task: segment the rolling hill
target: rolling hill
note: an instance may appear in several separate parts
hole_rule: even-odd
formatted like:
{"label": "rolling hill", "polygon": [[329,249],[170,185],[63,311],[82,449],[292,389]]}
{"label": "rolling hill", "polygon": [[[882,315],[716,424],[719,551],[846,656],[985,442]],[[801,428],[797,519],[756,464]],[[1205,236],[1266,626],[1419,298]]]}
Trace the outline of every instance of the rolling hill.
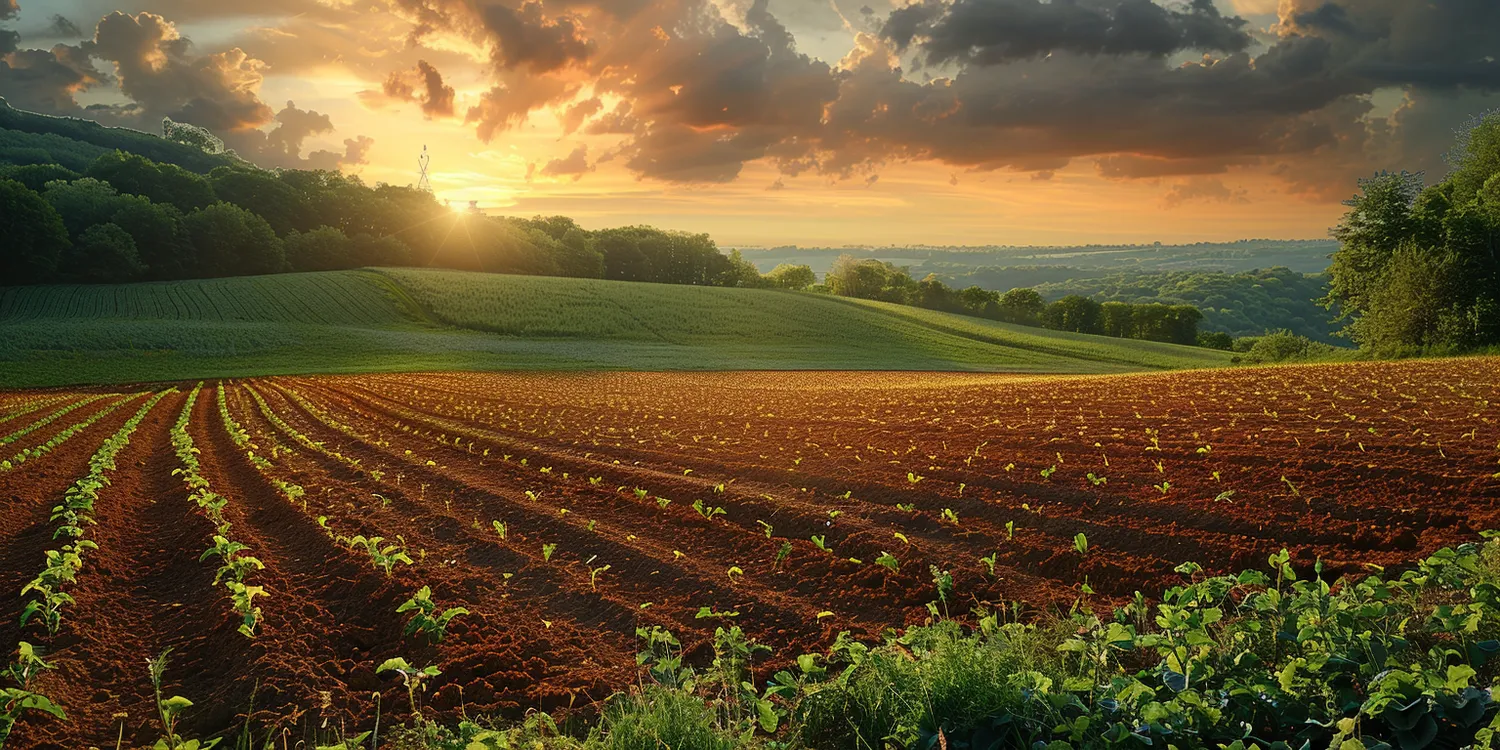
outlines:
{"label": "rolling hill", "polygon": [[404,269],[332,272],[106,286],[48,286],[0,288],[0,385],[14,387],[299,373],[463,369],[712,369],[875,369],[1074,373],[1099,373],[1227,365],[1228,353],[1156,343],[1045,331],[907,307],[793,292]]}

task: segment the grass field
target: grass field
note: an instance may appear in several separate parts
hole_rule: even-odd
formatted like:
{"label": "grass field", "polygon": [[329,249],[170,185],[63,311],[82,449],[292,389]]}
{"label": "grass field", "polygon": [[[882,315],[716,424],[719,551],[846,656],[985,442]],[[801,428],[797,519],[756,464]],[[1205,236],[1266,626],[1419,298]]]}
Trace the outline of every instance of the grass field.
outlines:
{"label": "grass field", "polygon": [[1102,373],[1227,365],[1228,354],[1204,349],[1045,331],[918,309],[799,293],[416,270],[337,272],[109,286],[55,286],[0,289],[0,385],[16,387],[282,374],[468,369],[627,370],[841,369],[951,370],[1044,373]]}

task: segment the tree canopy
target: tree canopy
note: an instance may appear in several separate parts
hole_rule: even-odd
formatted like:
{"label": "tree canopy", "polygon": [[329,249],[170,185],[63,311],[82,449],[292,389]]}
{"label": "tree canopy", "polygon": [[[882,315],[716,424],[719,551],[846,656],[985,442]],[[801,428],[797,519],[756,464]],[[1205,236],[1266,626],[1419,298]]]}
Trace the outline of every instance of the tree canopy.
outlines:
{"label": "tree canopy", "polygon": [[1449,156],[1450,172],[1442,181],[1427,187],[1422,174],[1384,172],[1359,183],[1360,192],[1345,203],[1350,208],[1333,232],[1341,247],[1333,256],[1328,303],[1339,305],[1345,325],[1341,333],[1367,349],[1382,354],[1428,351],[1459,351],[1500,343],[1500,194],[1500,112],[1478,119],[1463,133]]}

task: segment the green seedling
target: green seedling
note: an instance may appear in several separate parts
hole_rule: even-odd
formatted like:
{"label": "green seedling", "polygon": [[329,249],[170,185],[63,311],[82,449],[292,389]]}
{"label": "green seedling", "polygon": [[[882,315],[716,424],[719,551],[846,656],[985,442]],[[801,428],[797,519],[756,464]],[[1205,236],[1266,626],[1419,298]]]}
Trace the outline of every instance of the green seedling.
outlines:
{"label": "green seedling", "polygon": [[352,549],[362,549],[369,557],[373,566],[384,571],[389,578],[394,568],[398,563],[409,565],[415,564],[413,559],[407,554],[404,539],[398,535],[396,544],[382,544],[384,537],[366,537],[361,534],[348,539],[348,546]]}
{"label": "green seedling", "polygon": [[492,521],[492,526],[500,539],[504,540],[508,538],[508,528],[507,524],[501,521],[496,520]]}
{"label": "green seedling", "polygon": [[158,716],[164,735],[153,745],[153,750],[207,750],[216,746],[221,741],[217,738],[205,741],[185,739],[176,733],[182,711],[193,706],[193,702],[183,696],[163,697],[162,684],[171,648],[167,648],[157,658],[147,660]]}
{"label": "green seedling", "polygon": [[886,568],[894,573],[900,571],[900,564],[899,560],[888,552],[882,551],[879,556],[874,560],[876,564]]}
{"label": "green seedling", "polygon": [[558,545],[555,543],[544,543],[542,546],[544,561],[549,562],[553,553]]}
{"label": "green seedling", "polygon": [[449,608],[440,612],[431,598],[431,590],[429,586],[423,586],[416,594],[398,607],[397,613],[413,612],[404,630],[405,635],[409,636],[420,632],[434,643],[441,642],[446,635],[447,627],[454,618],[470,614],[470,611],[462,607]]}

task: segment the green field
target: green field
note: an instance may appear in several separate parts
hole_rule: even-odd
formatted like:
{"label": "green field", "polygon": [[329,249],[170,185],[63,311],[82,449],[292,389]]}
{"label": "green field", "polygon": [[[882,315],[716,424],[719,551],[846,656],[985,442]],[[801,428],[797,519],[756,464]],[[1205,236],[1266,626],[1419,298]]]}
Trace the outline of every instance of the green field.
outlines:
{"label": "green field", "polygon": [[0,287],[0,385],[14,387],[296,373],[462,369],[879,369],[1093,373],[1227,365],[1228,353],[1156,343],[1060,333],[893,305],[803,293],[401,269],[336,272],[108,286]]}

